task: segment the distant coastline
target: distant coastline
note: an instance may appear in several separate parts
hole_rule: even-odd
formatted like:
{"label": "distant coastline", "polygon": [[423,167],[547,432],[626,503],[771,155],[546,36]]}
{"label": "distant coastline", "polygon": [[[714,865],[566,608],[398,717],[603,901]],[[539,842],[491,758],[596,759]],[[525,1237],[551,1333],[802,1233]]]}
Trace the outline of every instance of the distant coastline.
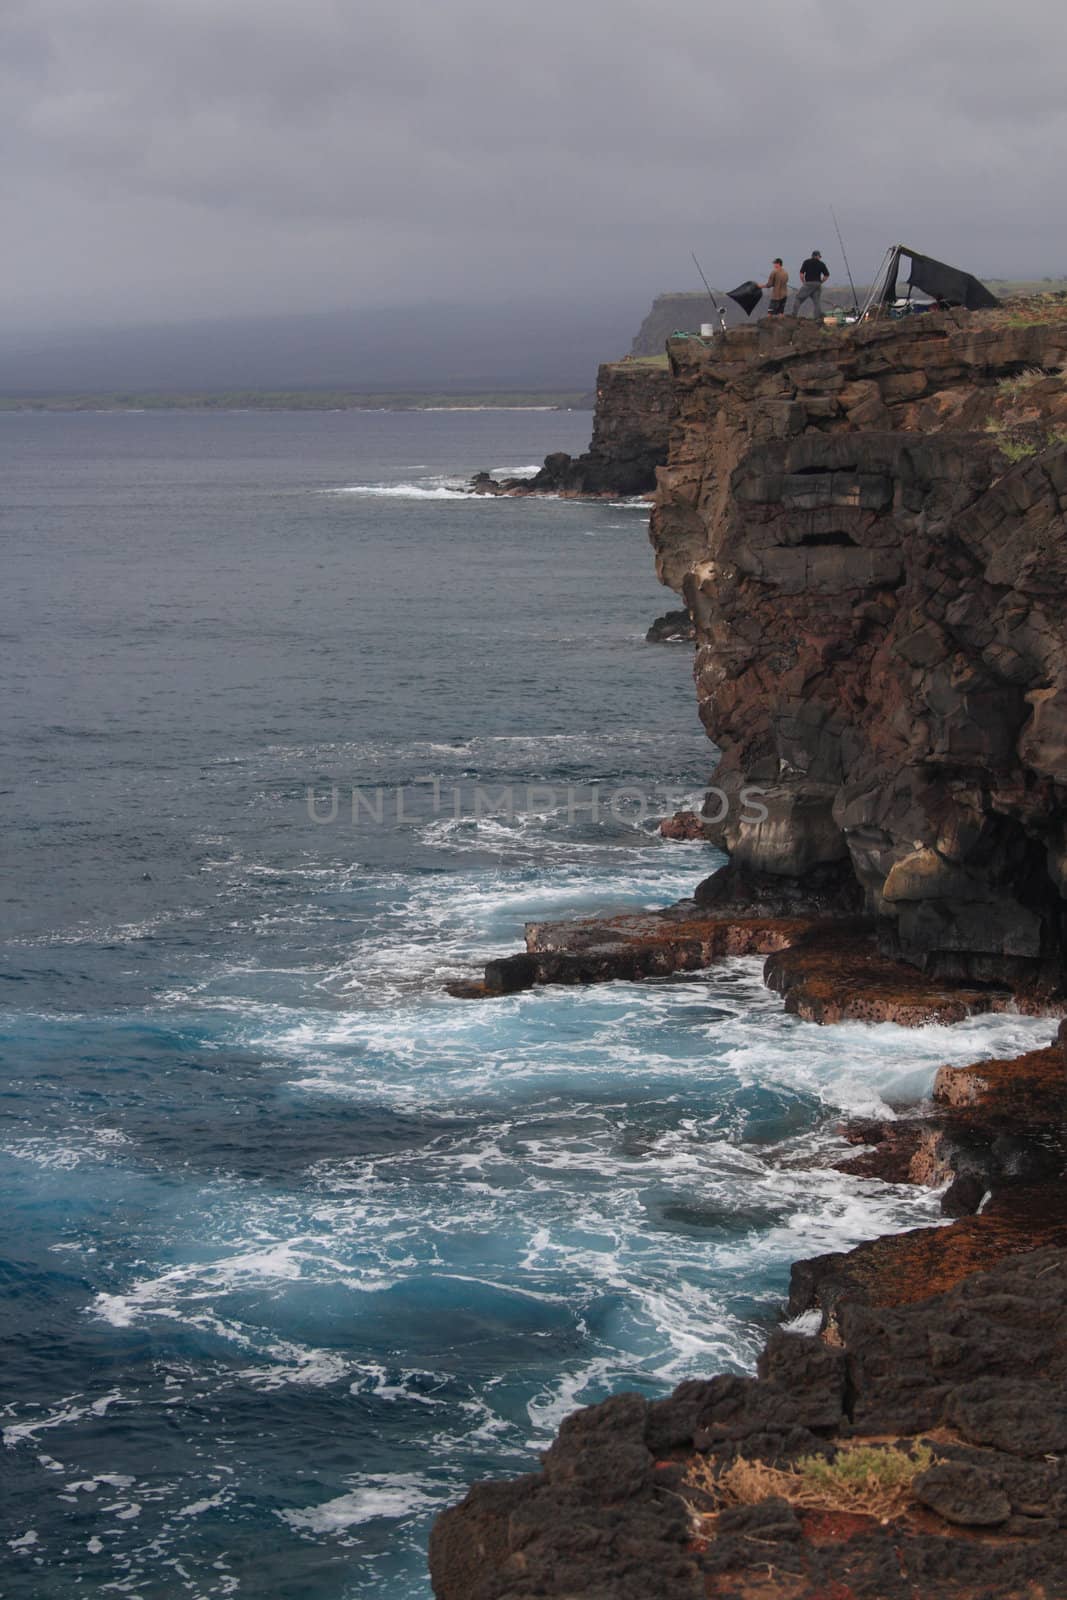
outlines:
{"label": "distant coastline", "polygon": [[465,410],[558,410],[593,409],[596,397],[591,391],[515,392],[468,394],[421,393],[375,394],[346,391],[267,391],[243,390],[226,392],[49,394],[0,395],[0,412],[63,412],[228,411],[329,411],[364,410],[386,411]]}

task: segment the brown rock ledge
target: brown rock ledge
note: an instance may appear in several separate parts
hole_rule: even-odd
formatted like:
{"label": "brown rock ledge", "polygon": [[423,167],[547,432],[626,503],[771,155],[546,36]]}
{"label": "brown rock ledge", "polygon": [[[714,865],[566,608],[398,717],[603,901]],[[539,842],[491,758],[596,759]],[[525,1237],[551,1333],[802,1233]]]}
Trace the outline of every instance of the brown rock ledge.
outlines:
{"label": "brown rock ledge", "polygon": [[482,981],[449,984],[448,991],[458,998],[498,997],[545,984],[578,984],[644,979],[700,970],[723,957],[769,953],[780,949],[813,927],[809,916],[748,915],[703,910],[691,900],[662,910],[614,915],[554,923],[527,923],[525,952],[487,962]]}
{"label": "brown rock ledge", "polygon": [[675,841],[691,842],[696,841],[707,841],[707,832],[703,819],[696,813],[690,810],[683,810],[665,818],[660,822],[658,830],[662,837]]}
{"label": "brown rock ledge", "polygon": [[845,1253],[830,1254],[793,1264],[788,1311],[795,1316],[813,1308],[823,1312],[831,1333],[837,1326],[842,1305],[852,1303],[883,1307],[908,1305],[953,1288],[974,1273],[984,1271],[1013,1255],[1049,1246],[1067,1250],[1067,1189],[1063,1184],[1008,1187],[991,1199],[980,1214],[960,1219],[947,1227],[920,1228],[868,1241]]}
{"label": "brown rock ledge", "polygon": [[911,965],[881,954],[869,924],[837,922],[809,929],[787,947],[773,954],[765,966],[765,982],[784,997],[786,1010],[809,1021],[827,1025],[845,1021],[894,1022],[904,1026],[958,1022],[972,1015],[1018,1007],[1021,997],[1007,984],[971,984],[928,978]]}
{"label": "brown rock ledge", "polygon": [[[960,1216],[977,1211],[984,1198],[1011,1185],[1053,1184],[1067,1167],[1067,1063],[1060,1043],[1010,1059],[996,1059],[965,1066],[943,1066],[934,1081],[931,1114],[883,1122],[864,1122],[843,1128],[846,1139],[865,1147],[860,1155],[835,1164],[840,1170],[891,1182],[950,1185],[941,1202],[945,1215]],[[1050,1194],[1049,1216],[1054,1213],[1058,1192]]]}
{"label": "brown rock ledge", "polygon": [[975,1014],[1008,1009],[1046,1009],[1039,996],[1001,984],[980,985],[930,978],[914,967],[879,953],[871,920],[802,910],[782,915],[783,900],[759,915],[758,903],[702,905],[694,899],[657,911],[623,913],[568,921],[526,924],[526,951],[488,962],[482,979],[453,982],[446,987],[455,998],[495,998],[539,986],[640,980],[702,970],[718,960],[740,955],[768,955],[764,980],[784,997],[786,1011],[824,1025],[849,1020],[918,1026],[928,1022],[951,1023]]}

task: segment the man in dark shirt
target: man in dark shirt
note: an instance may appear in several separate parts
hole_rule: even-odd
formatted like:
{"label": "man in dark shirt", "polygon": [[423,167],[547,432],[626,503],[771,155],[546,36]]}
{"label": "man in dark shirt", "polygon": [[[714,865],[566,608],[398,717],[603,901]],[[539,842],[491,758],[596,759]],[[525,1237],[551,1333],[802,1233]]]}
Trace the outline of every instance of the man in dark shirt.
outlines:
{"label": "man in dark shirt", "polygon": [[816,321],[820,321],[822,317],[821,304],[821,291],[823,283],[829,276],[829,272],[823,261],[820,250],[813,250],[800,269],[800,284],[794,306],[794,315],[799,315],[802,304],[811,299],[813,306],[813,315]]}

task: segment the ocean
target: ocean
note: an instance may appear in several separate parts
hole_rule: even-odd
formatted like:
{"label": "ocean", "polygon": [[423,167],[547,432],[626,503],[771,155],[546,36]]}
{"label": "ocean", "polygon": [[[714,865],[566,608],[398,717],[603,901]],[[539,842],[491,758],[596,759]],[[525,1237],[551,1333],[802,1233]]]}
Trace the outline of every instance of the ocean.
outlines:
{"label": "ocean", "polygon": [[443,984],[520,945],[523,920],[666,903],[685,894],[720,860],[707,846],[663,841],[654,823],[708,783],[715,757],[697,722],[688,648],[644,644],[644,629],[673,600],[655,583],[643,504],[466,497],[460,487],[474,470],[528,471],[550,450],[585,446],[588,412],[0,415],[3,713],[0,1183],[2,1273],[0,1597],[65,1600],[72,1594],[277,1600],[429,1600],[424,1551],[431,1517],[475,1479],[530,1471],[568,1411],[624,1389],[662,1395],[685,1376],[748,1370],[781,1309],[792,1259],[937,1218],[937,1196],[832,1172],[841,1112],[880,1113],[927,1090],[937,1065],[1047,1043],[1050,1023],[1007,1016],[912,1032],[890,1026],[823,1029],[787,1017],[748,959],[677,981],[536,991],[489,1003],[450,999]]}

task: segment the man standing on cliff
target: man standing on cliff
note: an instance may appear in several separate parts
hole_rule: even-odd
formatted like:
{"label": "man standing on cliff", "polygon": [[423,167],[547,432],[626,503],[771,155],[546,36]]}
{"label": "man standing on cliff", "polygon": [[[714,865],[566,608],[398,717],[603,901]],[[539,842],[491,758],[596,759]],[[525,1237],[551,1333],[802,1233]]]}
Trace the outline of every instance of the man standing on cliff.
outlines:
{"label": "man standing on cliff", "polygon": [[768,313],[771,317],[784,315],[788,291],[788,275],[781,258],[775,258],[768,280],[762,287],[770,289],[769,309]]}
{"label": "man standing on cliff", "polygon": [[803,263],[800,270],[801,285],[798,290],[794,307],[794,315],[799,315],[802,304],[811,299],[813,306],[813,316],[816,321],[821,321],[821,291],[823,283],[829,276],[829,272],[823,261],[820,250],[813,250],[810,255]]}

